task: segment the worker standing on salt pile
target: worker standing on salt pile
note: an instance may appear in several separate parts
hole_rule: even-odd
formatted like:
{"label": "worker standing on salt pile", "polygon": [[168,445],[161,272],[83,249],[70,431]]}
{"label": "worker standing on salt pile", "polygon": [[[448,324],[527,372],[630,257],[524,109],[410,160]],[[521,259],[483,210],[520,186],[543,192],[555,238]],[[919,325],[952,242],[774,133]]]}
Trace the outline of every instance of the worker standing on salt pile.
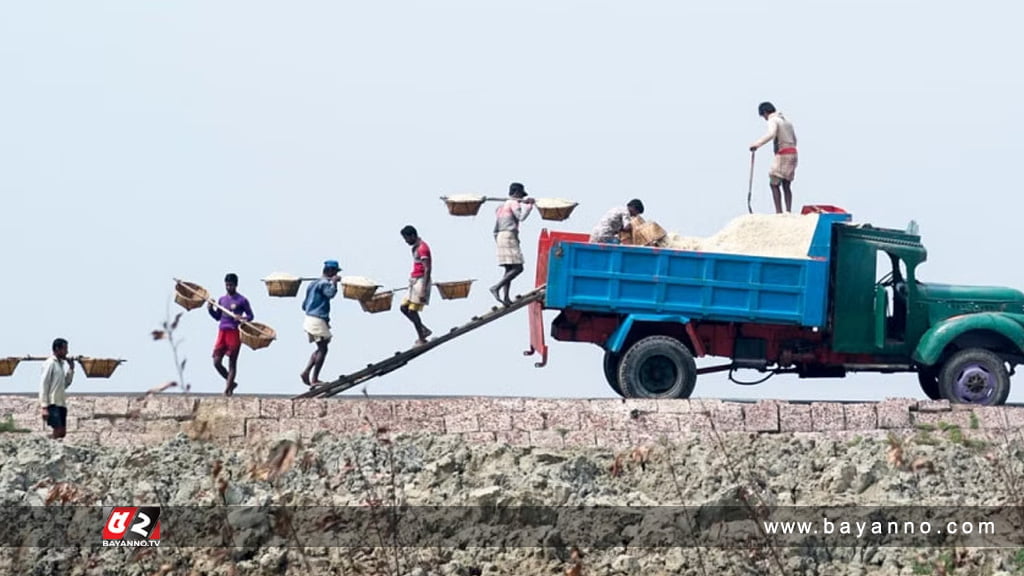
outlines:
{"label": "worker standing on salt pile", "polygon": [[[524,221],[530,214],[534,204],[533,199],[526,198],[527,194],[522,183],[511,183],[509,191],[510,198],[496,210],[496,219],[493,231],[497,248],[497,258],[499,266],[504,267],[506,272],[498,284],[489,289],[495,299],[507,306],[511,305],[510,292],[512,280],[524,271],[524,259],[521,249],[519,234],[520,223]],[[504,298],[499,297],[499,291],[504,288]]]}
{"label": "worker standing on salt pile", "polygon": [[[340,267],[336,260],[326,260],[324,264],[321,278],[312,283],[308,286],[302,308],[305,313],[303,327],[308,336],[309,342],[315,342],[316,347],[305,369],[300,376],[303,382],[308,386],[318,386],[323,384],[318,378],[328,352],[328,347],[332,337],[330,329],[330,300],[335,297],[338,291],[337,285],[341,278],[338,274]],[[310,380],[310,373],[312,369],[312,380]]]}
{"label": "worker standing on salt pile", "polygon": [[631,230],[631,219],[644,213],[644,206],[641,200],[633,199],[628,202],[625,207],[620,206],[612,209],[606,213],[592,231],[589,242],[620,244],[618,236],[620,232]]}
{"label": "worker standing on salt pile", "polygon": [[768,122],[768,132],[750,146],[750,151],[754,152],[769,141],[773,141],[775,154],[769,171],[770,185],[777,214],[782,212],[781,192],[785,193],[785,204],[786,212],[792,212],[792,199],[791,184],[795,177],[795,170],[798,164],[797,141],[793,125],[769,102],[762,102],[758,108],[758,114]]}
{"label": "worker standing on salt pile", "polygon": [[[51,349],[53,353],[44,361],[40,385],[39,401],[43,418],[47,425],[53,429],[52,435],[53,439],[63,439],[66,434],[67,409],[65,389],[71,385],[74,375],[74,361],[68,358],[68,341],[62,338],[57,338],[52,343]],[[67,362],[67,369],[64,368],[64,362]]]}
{"label": "worker standing on salt pile", "polygon": [[[231,396],[237,385],[235,378],[237,370],[237,362],[241,347],[241,342],[239,330],[239,321],[210,303],[208,307],[209,313],[213,319],[219,321],[218,335],[213,349],[213,361],[215,369],[226,380],[225,396]],[[254,317],[250,304],[246,297],[237,292],[238,276],[233,273],[229,273],[224,277],[226,294],[220,297],[218,304],[224,309],[228,310],[234,315],[247,321],[252,321]],[[223,359],[226,354],[228,358],[228,368],[223,367]]]}
{"label": "worker standing on salt pile", "polygon": [[412,249],[413,265],[409,281],[408,294],[402,303],[400,308],[402,312],[413,324],[418,336],[415,345],[425,344],[432,331],[425,327],[422,322],[419,313],[429,302],[432,285],[431,275],[432,271],[432,257],[429,245],[418,236],[418,232],[415,227],[407,224],[400,232],[403,238]]}

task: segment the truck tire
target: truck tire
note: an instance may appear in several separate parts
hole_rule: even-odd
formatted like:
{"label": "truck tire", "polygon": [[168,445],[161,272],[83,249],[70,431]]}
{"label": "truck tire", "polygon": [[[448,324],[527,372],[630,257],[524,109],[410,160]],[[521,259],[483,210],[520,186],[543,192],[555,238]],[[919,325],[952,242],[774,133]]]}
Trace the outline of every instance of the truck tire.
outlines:
{"label": "truck tire", "polygon": [[918,369],[917,375],[921,389],[930,400],[940,400],[942,397],[938,382],[938,376],[939,370],[934,367],[925,367],[923,366]]}
{"label": "truck tire", "polygon": [[623,354],[618,370],[619,382],[626,398],[655,398],[662,399],[675,398],[684,399],[690,396],[695,386],[697,373],[694,359],[688,348],[677,339],[665,336],[649,336],[636,342]]}
{"label": "truck tire", "polygon": [[1009,375],[1004,362],[998,355],[988,350],[977,348],[971,348],[958,351],[947,360],[939,373],[938,382],[942,398],[958,404],[1001,405],[1005,403],[1010,389]]}
{"label": "truck tire", "polygon": [[606,380],[613,391],[621,397],[625,397],[620,385],[618,377],[618,370],[621,357],[620,354],[609,351],[605,351],[603,366],[604,373]]}

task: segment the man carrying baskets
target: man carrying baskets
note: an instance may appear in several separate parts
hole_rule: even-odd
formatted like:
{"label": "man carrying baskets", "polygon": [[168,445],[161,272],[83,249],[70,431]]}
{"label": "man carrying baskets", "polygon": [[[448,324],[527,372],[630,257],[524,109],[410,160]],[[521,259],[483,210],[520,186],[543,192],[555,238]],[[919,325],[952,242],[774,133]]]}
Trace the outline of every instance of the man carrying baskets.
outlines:
{"label": "man carrying baskets", "polygon": [[[534,205],[533,200],[526,198],[527,194],[523,184],[515,182],[510,185],[509,198],[496,211],[496,219],[494,229],[494,235],[496,243],[498,264],[506,269],[502,279],[489,290],[496,300],[507,306],[511,305],[511,300],[509,295],[513,279],[522,273],[524,269],[524,260],[520,244],[519,233],[520,223],[528,217]],[[498,295],[504,288],[504,298]]]}
{"label": "man carrying baskets", "polygon": [[424,326],[420,317],[419,313],[429,302],[432,285],[432,257],[429,245],[420,238],[416,229],[410,225],[406,225],[400,232],[403,238],[412,249],[413,267],[410,275],[408,296],[403,300],[400,308],[402,312],[413,324],[418,336],[415,345],[425,344],[432,331]]}
{"label": "man carrying baskets", "polygon": [[[217,301],[220,307],[230,311],[234,316],[230,314],[224,314],[220,308],[215,307],[212,303],[208,305],[208,311],[213,319],[219,321],[219,329],[213,352],[213,361],[215,369],[226,380],[225,395],[230,397],[237,386],[235,379],[237,371],[237,362],[241,347],[238,317],[247,321],[252,321],[254,317],[250,304],[246,297],[237,292],[238,276],[233,273],[228,273],[224,278],[226,293]],[[223,367],[223,359],[226,354],[228,358],[228,368]]]}
{"label": "man carrying baskets", "polygon": [[[303,327],[308,336],[309,342],[316,342],[316,347],[305,369],[300,376],[303,382],[308,386],[317,386],[324,384],[318,379],[325,360],[332,335],[329,325],[330,319],[330,300],[335,297],[338,291],[337,285],[341,278],[338,274],[340,268],[337,260],[328,260],[324,262],[323,276],[308,286],[302,308],[306,315],[304,321]],[[309,379],[312,370],[312,381]]]}
{"label": "man carrying baskets", "polygon": [[[62,338],[57,338],[52,343],[52,354],[45,360],[42,369],[39,398],[43,420],[53,429],[52,436],[55,440],[65,438],[67,413],[65,389],[72,384],[74,373],[74,361],[68,358],[68,341]],[[67,365],[65,370],[65,361]]]}

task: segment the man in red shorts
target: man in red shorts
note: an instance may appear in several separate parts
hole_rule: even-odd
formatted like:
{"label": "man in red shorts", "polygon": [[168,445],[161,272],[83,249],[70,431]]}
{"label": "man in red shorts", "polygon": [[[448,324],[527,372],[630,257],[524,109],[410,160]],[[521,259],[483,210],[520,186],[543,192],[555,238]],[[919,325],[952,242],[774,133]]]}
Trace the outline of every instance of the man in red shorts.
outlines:
{"label": "man in red shorts", "polygon": [[[214,365],[219,374],[226,380],[225,395],[230,397],[237,386],[235,379],[237,368],[237,361],[241,347],[241,343],[239,331],[239,322],[229,314],[225,314],[211,303],[208,307],[211,317],[219,321],[219,329],[213,352]],[[220,297],[218,304],[236,316],[247,321],[252,321],[254,317],[250,304],[247,298],[237,292],[238,276],[232,272],[225,276],[226,294]],[[227,370],[223,365],[223,359],[226,354],[229,361]]]}

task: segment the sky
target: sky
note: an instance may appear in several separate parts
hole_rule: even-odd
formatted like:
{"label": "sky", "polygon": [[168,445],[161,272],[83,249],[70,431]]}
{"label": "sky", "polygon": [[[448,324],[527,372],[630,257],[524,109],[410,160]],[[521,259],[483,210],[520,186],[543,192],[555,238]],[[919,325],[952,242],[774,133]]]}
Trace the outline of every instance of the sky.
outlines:
{"label": "sky", "polygon": [[[1024,287],[1024,269],[1012,259],[1019,237],[1024,88],[1022,6],[1009,2],[837,1],[714,2],[561,0],[392,2],[173,1],[0,2],[0,187],[4,278],[0,308],[0,356],[46,355],[55,336],[69,339],[72,354],[128,359],[109,380],[78,377],[71,392],[138,392],[177,378],[169,345],[149,335],[181,307],[171,304],[174,277],[198,283],[219,297],[225,273],[236,272],[259,321],[274,327],[279,339],[260,351],[242,348],[236,393],[300,394],[305,388],[298,378],[312,348],[302,331],[301,298],[270,298],[260,279],[275,271],[316,277],[324,259],[339,259],[346,275],[368,276],[391,288],[405,285],[412,258],[398,231],[412,223],[434,250],[436,281],[476,279],[469,299],[443,301],[435,292],[423,320],[437,335],[492,307],[487,288],[499,278],[492,237],[493,203],[474,218],[449,217],[439,196],[469,193],[504,196],[511,181],[523,182],[531,196],[568,198],[580,203],[568,221],[551,223],[532,215],[521,231],[527,269],[512,287],[517,294],[531,289],[540,228],[587,233],[609,208],[641,197],[649,219],[685,236],[710,236],[746,211],[750,143],[766,130],[756,105],[769,99],[794,123],[801,161],[793,185],[796,203],[844,206],[858,222],[901,228],[915,219],[929,253],[918,274],[921,281]],[[535,368],[523,311],[447,343],[365,387],[370,395],[482,395],[597,398],[614,396],[602,376],[602,351],[595,345],[552,341],[548,366]],[[693,397],[859,400],[922,396],[914,375],[855,374],[844,379],[803,380],[784,374],[752,387],[731,384],[723,373],[700,376]],[[400,311],[370,315],[340,296],[333,303],[334,338],[322,377],[337,378],[410,346],[416,335]],[[187,380],[196,392],[221,392],[223,384],[210,362],[217,324],[201,308],[183,315],[178,332]],[[773,211],[767,179],[770,146],[758,152],[754,183],[754,211]],[[0,385],[7,392],[36,392],[40,364],[24,363]],[[1023,386],[1012,389],[1009,402],[1024,401]]]}

